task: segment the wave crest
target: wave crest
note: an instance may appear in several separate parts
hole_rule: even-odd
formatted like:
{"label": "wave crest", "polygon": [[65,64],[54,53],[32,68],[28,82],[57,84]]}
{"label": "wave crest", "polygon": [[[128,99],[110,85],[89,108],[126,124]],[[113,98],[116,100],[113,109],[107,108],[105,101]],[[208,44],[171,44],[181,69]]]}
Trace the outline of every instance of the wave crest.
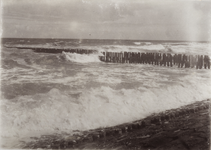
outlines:
{"label": "wave crest", "polygon": [[84,54],[70,53],[66,52],[62,52],[62,57],[69,61],[73,62],[82,63],[98,62],[100,62],[99,58],[99,54],[95,53],[97,54],[88,54],[90,55]]}
{"label": "wave crest", "polygon": [[1,104],[3,126],[2,127],[2,135],[8,137],[14,136],[27,137],[27,134],[31,136],[33,132],[35,132],[40,135],[49,133],[51,134],[61,132],[66,132],[70,133],[74,130],[86,130],[101,127],[111,126],[135,120],[143,118],[153,113],[179,107],[192,102],[208,98],[210,97],[211,90],[209,84],[201,84],[200,86],[186,85],[177,85],[169,87],[163,87],[159,89],[156,88],[151,90],[127,89],[123,89],[115,90],[107,86],[103,86],[96,88],[86,89],[77,94],[69,93],[56,89],[51,89],[48,93],[42,94],[37,94],[29,96],[21,96],[13,100],[3,100]]}

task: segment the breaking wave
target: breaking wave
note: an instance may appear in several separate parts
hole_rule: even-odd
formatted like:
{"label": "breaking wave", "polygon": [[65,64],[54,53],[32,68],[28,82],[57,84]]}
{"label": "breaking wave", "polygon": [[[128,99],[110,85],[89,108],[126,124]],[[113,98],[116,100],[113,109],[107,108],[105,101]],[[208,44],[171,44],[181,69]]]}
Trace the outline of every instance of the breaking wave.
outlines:
{"label": "breaking wave", "polygon": [[149,42],[134,42],[135,45],[151,45],[153,43]]}
{"label": "breaking wave", "polygon": [[159,88],[154,88],[150,90],[144,89],[142,87],[135,89],[123,89],[115,90],[107,86],[102,86],[98,88],[93,88],[84,90],[77,94],[77,95],[61,91],[55,88],[46,93],[26,96],[20,96],[17,98],[9,101],[4,99],[1,104],[2,116],[4,123],[2,127],[2,135],[5,137],[26,137],[32,133],[36,133],[38,135],[49,134],[61,132],[66,132],[70,133],[74,130],[84,130],[115,125],[143,118],[153,113],[158,112],[177,107],[196,101],[209,98],[211,92],[210,85],[206,83],[200,83],[200,85],[193,85],[181,84]]}
{"label": "breaking wave", "polygon": [[67,60],[73,62],[87,63],[94,62],[101,62],[99,59],[99,54],[88,54],[90,55],[84,54],[70,53],[66,52],[62,52],[62,56]]}

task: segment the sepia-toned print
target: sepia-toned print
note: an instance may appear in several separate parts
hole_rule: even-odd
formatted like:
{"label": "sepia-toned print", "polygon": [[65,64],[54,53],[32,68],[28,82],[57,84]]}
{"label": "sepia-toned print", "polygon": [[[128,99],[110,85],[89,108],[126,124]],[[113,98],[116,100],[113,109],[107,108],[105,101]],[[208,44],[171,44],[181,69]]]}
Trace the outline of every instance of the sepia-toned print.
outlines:
{"label": "sepia-toned print", "polygon": [[210,61],[211,55],[211,15],[211,2],[203,0],[185,1],[171,0],[167,1],[161,0],[61,0],[2,0],[1,6],[2,10],[1,59],[1,127],[1,149],[102,149],[181,150],[210,150],[210,117],[211,79]]}

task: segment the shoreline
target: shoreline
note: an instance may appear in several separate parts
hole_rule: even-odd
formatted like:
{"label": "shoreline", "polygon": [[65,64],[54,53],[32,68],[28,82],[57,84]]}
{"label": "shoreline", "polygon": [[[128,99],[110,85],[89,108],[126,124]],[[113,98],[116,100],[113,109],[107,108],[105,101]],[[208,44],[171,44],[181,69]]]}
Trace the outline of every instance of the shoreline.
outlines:
{"label": "shoreline", "polygon": [[206,100],[200,101],[174,109],[169,110],[156,114],[151,115],[143,119],[111,127],[105,128],[101,128],[80,132],[78,134],[70,135],[44,135],[39,138],[34,138],[34,140],[30,142],[21,144],[24,149],[32,148],[57,149],[141,149],[199,149],[208,150],[210,145],[210,105],[211,99]]}

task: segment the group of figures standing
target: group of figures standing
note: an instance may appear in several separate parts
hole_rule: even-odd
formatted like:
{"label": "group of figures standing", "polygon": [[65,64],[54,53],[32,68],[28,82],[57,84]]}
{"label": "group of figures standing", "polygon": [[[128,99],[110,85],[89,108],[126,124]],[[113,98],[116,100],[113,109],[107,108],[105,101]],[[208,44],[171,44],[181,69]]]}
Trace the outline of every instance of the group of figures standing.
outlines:
{"label": "group of figures standing", "polygon": [[208,55],[192,55],[180,54],[160,53],[154,53],[126,52],[119,52],[121,53],[115,52],[103,52],[103,56],[100,56],[100,60],[105,62],[120,63],[132,63],[149,64],[162,66],[166,66],[170,67],[177,66],[180,68],[193,68],[200,69],[204,68],[206,69],[210,69],[210,59]]}

